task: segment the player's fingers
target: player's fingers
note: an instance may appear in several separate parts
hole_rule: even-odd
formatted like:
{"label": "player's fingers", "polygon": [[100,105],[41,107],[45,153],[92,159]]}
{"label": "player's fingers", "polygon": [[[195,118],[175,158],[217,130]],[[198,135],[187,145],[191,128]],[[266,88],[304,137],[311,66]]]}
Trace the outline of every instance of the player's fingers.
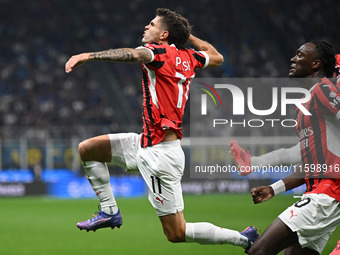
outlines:
{"label": "player's fingers", "polygon": [[253,200],[254,204],[261,203],[262,201],[262,197],[260,196],[257,196],[253,197]]}
{"label": "player's fingers", "polygon": [[259,188],[257,187],[251,189],[251,194],[255,194],[254,195],[258,193],[259,192]]}
{"label": "player's fingers", "polygon": [[67,62],[65,65],[65,69],[66,73],[67,73],[71,72],[73,68],[75,65],[74,60],[73,62],[73,57],[71,57]]}
{"label": "player's fingers", "polygon": [[230,147],[230,151],[234,151],[234,149],[233,145],[230,144],[229,147]]}
{"label": "player's fingers", "polygon": [[65,72],[67,73],[71,72],[72,69],[68,63],[66,63],[65,68]]}

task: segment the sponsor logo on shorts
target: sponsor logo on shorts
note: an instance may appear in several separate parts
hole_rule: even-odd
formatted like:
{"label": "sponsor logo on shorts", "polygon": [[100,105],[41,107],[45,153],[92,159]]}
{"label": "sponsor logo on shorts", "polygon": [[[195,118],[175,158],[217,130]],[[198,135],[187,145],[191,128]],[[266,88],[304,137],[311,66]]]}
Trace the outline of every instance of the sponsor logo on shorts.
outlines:
{"label": "sponsor logo on shorts", "polygon": [[157,202],[158,200],[163,206],[164,204],[164,199],[160,199],[159,197],[156,197]]}
{"label": "sponsor logo on shorts", "polygon": [[295,215],[293,210],[292,210],[290,211],[291,215],[289,219],[290,219],[294,216],[298,216],[296,214]]}

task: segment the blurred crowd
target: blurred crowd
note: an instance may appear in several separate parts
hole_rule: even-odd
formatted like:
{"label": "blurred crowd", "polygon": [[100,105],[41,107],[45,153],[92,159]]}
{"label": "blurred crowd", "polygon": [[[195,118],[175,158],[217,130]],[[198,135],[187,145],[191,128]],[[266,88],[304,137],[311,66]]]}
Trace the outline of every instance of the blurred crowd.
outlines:
{"label": "blurred crowd", "polygon": [[[0,0],[0,138],[36,137],[41,138],[53,138],[86,137],[111,132],[133,131],[137,132],[141,130],[141,106],[142,102],[141,77],[141,66],[137,64],[125,65],[113,63],[105,66],[92,63],[69,74],[64,73],[64,64],[71,55],[87,51],[96,51],[120,47],[136,47],[140,45],[144,27],[154,17],[156,7],[167,7],[180,13],[188,18],[193,27],[193,34],[210,42],[225,56],[225,62],[221,67],[198,71],[196,77],[286,77],[290,66],[289,61],[298,46],[304,42],[314,39],[323,39],[332,43],[338,51],[340,38],[337,31],[340,9],[340,5],[331,0],[293,1],[248,0],[236,1],[203,0],[189,1],[144,1],[140,0],[128,1],[41,0],[29,1]],[[272,91],[263,91],[262,98],[270,97]],[[258,130],[260,136],[262,131],[267,135],[272,134],[270,130]],[[185,125],[183,133],[188,133],[190,128]],[[126,108],[127,114],[122,114],[122,105]],[[185,121],[189,123],[189,115],[185,114]]]}

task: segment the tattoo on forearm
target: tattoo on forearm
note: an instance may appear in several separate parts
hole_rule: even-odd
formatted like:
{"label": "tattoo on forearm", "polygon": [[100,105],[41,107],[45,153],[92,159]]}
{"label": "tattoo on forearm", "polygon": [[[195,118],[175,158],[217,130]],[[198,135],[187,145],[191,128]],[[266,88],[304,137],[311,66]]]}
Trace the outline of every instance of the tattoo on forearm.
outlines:
{"label": "tattoo on forearm", "polygon": [[141,49],[139,52],[139,61],[144,63],[148,63],[152,60],[152,56],[149,50],[145,49]]}
{"label": "tattoo on forearm", "polygon": [[130,49],[126,49],[122,48],[124,49],[113,49],[94,53],[93,56],[95,59],[106,60],[117,62],[136,62],[137,60],[136,56],[134,56],[133,51],[132,53]]}
{"label": "tattoo on forearm", "polygon": [[116,62],[124,62],[131,63],[136,62],[149,63],[152,59],[152,55],[149,50],[145,49],[137,49],[137,50],[125,48],[120,48],[122,49],[112,49],[104,51],[93,53],[93,55],[92,55],[94,59],[111,61]]}

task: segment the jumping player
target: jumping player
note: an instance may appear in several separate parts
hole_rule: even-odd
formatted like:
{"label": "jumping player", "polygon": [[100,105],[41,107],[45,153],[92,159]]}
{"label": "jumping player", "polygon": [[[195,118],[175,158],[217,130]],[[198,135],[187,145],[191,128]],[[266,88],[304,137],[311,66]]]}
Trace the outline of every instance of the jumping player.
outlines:
{"label": "jumping player", "polygon": [[[296,132],[300,139],[299,145],[286,150],[282,148],[276,160],[281,162],[300,163],[306,178],[300,178],[298,170],[290,176],[269,186],[253,188],[252,193],[254,204],[266,201],[275,195],[306,183],[307,189],[301,200],[284,211],[267,229],[250,250],[248,254],[276,254],[285,248],[285,254],[320,254],[326,244],[329,237],[340,222],[340,211],[339,207],[340,195],[340,182],[338,175],[334,175],[333,168],[340,165],[340,151],[338,147],[340,140],[338,136],[336,120],[340,119],[340,100],[340,92],[326,77],[333,77],[335,59],[332,47],[327,43],[320,41],[312,41],[301,46],[297,51],[296,56],[291,59],[292,64],[289,77],[295,77],[310,78],[312,82],[307,87],[311,93],[311,98],[305,105],[311,116],[305,115],[298,109]],[[238,165],[245,159],[247,165],[250,165],[250,154],[240,149],[236,142],[232,140],[231,149],[231,154],[240,154]],[[324,166],[328,165],[324,171],[308,171],[309,166]],[[298,156],[290,152],[300,150]],[[242,153],[244,159],[240,159]]]}
{"label": "jumping player", "polygon": [[[188,20],[176,13],[167,9],[161,8],[156,10],[156,17],[145,28],[142,40],[143,46],[133,49],[129,48],[113,49],[100,52],[79,54],[71,57],[65,66],[65,72],[69,72],[90,60],[103,60],[126,63],[142,62],[143,72],[142,82],[143,96],[143,127],[142,134],[129,133],[111,134],[95,137],[81,142],[79,146],[79,152],[86,173],[94,191],[99,199],[102,210],[97,216],[89,220],[77,223],[78,228],[88,231],[106,227],[120,227],[122,220],[121,214],[111,190],[109,179],[109,174],[106,163],[110,163],[124,167],[129,171],[139,171],[148,186],[149,194],[149,200],[157,212],[167,239],[172,242],[196,242],[202,244],[231,244],[244,247],[247,251],[258,236],[255,227],[248,227],[242,232],[221,228],[208,223],[187,223],[184,218],[183,211],[184,207],[181,186],[180,182],[184,171],[184,154],[180,144],[183,113],[188,96],[191,82],[195,75],[195,69],[221,65],[224,57],[210,44],[192,35]],[[187,49],[183,45],[188,41],[199,50]]]}

